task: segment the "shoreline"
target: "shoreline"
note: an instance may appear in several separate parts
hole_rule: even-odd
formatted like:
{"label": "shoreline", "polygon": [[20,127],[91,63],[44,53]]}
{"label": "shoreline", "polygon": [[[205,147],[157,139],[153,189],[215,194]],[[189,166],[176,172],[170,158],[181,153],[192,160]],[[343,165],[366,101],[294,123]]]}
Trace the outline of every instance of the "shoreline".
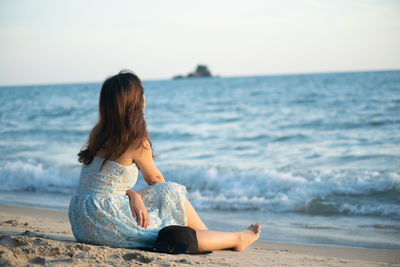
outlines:
{"label": "shoreline", "polygon": [[26,207],[0,204],[1,235],[0,240],[0,264],[5,265],[26,265],[31,263],[42,264],[57,264],[66,265],[77,264],[88,265],[92,264],[101,265],[110,265],[126,263],[135,260],[137,264],[148,263],[152,265],[163,265],[178,266],[190,264],[199,266],[204,265],[218,266],[223,265],[236,265],[263,266],[267,265],[278,266],[282,265],[333,266],[380,266],[391,265],[400,266],[400,250],[357,248],[321,246],[261,241],[256,242],[243,252],[235,252],[226,250],[214,252],[208,256],[172,255],[147,252],[134,249],[113,248],[102,246],[89,245],[78,243],[73,238],[69,224],[67,212]]}

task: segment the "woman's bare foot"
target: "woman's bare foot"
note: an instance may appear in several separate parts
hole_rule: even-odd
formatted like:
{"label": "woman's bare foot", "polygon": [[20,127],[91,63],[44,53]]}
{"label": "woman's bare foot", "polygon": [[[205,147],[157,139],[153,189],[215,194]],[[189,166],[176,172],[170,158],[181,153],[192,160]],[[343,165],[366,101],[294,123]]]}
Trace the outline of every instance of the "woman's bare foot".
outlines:
{"label": "woman's bare foot", "polygon": [[261,228],[259,224],[253,224],[249,226],[248,229],[241,232],[240,233],[240,238],[237,246],[233,248],[233,250],[238,251],[242,251],[246,249],[247,247],[258,239],[261,231]]}

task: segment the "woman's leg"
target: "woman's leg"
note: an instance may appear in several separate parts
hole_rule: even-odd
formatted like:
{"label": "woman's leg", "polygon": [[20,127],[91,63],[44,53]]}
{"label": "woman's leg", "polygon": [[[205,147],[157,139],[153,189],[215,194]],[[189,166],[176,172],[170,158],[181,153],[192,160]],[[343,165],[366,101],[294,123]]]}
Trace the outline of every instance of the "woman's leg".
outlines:
{"label": "woman's leg", "polygon": [[187,218],[188,224],[188,226],[196,230],[208,230],[208,229],[202,221],[195,210],[194,209],[190,202],[186,199],[184,203],[185,210]]}
{"label": "woman's leg", "polygon": [[251,225],[247,230],[240,232],[224,232],[214,231],[208,230],[189,201],[186,198],[184,205],[188,223],[188,226],[196,230],[196,234],[198,241],[199,250],[202,251],[214,250],[229,249],[233,249],[238,251],[242,251],[252,243],[258,239],[261,230],[259,224]]}
{"label": "woman's leg", "polygon": [[198,246],[200,251],[216,250],[227,249],[232,249],[238,251],[242,251],[258,239],[261,229],[259,224],[255,224],[250,226],[247,230],[240,232],[224,232],[205,230],[196,230],[196,233],[198,241]]}

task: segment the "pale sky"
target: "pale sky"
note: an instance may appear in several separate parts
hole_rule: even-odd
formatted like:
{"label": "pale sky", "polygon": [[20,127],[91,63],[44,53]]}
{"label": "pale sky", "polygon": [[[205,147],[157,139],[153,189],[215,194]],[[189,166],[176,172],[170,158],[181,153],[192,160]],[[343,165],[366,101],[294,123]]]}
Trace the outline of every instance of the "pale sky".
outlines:
{"label": "pale sky", "polygon": [[233,0],[169,1],[80,1],[34,0],[28,1],[0,0],[0,85],[39,84],[103,81],[105,77],[124,68],[133,69],[143,80],[158,79],[167,79],[177,74],[188,74],[199,63],[207,64],[212,73],[224,76],[238,76],[301,73],[400,69],[400,1],[378,0],[284,0],[280,1],[256,0],[237,1]]}

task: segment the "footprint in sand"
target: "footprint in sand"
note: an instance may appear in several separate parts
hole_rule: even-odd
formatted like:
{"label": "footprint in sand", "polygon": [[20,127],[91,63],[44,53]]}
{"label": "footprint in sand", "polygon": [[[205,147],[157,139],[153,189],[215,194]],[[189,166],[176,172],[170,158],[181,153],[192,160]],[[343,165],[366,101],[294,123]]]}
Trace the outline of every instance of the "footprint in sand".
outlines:
{"label": "footprint in sand", "polygon": [[149,263],[153,261],[154,259],[155,258],[148,257],[139,253],[135,252],[136,253],[127,253],[121,257],[126,261],[133,260],[135,260],[144,263]]}
{"label": "footprint in sand", "polygon": [[32,232],[28,230],[24,231],[26,232],[21,233],[21,235],[31,237],[44,237],[44,234],[36,233]]}
{"label": "footprint in sand", "polygon": [[34,258],[29,260],[29,263],[36,264],[44,265],[46,262],[46,260],[44,258],[40,257],[36,257]]}

